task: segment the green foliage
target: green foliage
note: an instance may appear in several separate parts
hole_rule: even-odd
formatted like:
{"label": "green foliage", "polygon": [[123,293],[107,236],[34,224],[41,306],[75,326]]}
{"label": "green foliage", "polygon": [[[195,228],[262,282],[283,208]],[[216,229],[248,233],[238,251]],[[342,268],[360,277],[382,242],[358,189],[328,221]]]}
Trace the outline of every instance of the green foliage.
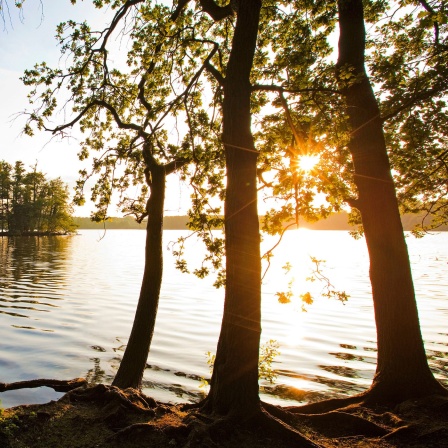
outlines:
{"label": "green foliage", "polygon": [[[121,211],[141,221],[147,215],[147,202],[151,192],[151,171],[156,166],[165,166],[169,173],[175,170],[193,189],[190,228],[199,235],[211,255],[193,272],[200,277],[217,270],[217,285],[222,284],[224,276],[221,266],[223,242],[211,233],[212,228],[222,227],[222,211],[224,168],[223,149],[220,143],[221,121],[221,90],[219,84],[207,69],[211,63],[223,70],[232,33],[231,19],[215,23],[207,14],[199,13],[193,3],[185,4],[182,10],[155,2],[127,2],[103,0],[93,2],[97,8],[110,7],[117,12],[111,26],[99,34],[87,24],[68,20],[58,26],[56,38],[68,63],[62,67],[50,67],[44,62],[25,72],[23,82],[30,87],[30,101],[37,107],[30,115],[24,131],[31,134],[36,127],[64,135],[77,126],[85,135],[78,158],[92,162],[91,168],[82,169],[76,186],[75,203],[81,206],[86,200],[85,186],[88,180],[95,180],[90,197],[97,207],[91,218],[98,223],[107,219],[114,191],[120,196],[118,205]],[[64,107],[70,119],[50,130],[49,123],[58,110],[62,91],[71,98]],[[111,41],[124,35],[129,44],[116,48]],[[182,271],[188,270],[179,253],[178,266]]]}
{"label": "green foliage", "polygon": [[5,416],[3,410],[0,413],[0,433],[4,434],[7,437],[13,437],[15,432],[16,433],[19,429],[19,417],[15,414],[14,414],[10,417]]}
{"label": "green foliage", "polygon": [[[150,189],[145,169],[150,169],[143,156],[142,147],[149,146],[152,163],[165,165],[178,160],[186,160],[195,166],[184,164],[179,175],[193,187],[190,227],[202,240],[208,252],[200,267],[189,267],[183,257],[182,240],[175,252],[178,268],[201,277],[216,272],[216,287],[226,283],[222,260],[225,255],[224,240],[211,231],[222,226],[222,202],[224,198],[224,154],[220,139],[222,130],[222,90],[233,33],[233,15],[216,22],[192,1],[181,8],[150,2],[128,2],[96,1],[96,7],[112,6],[117,12],[111,27],[101,33],[95,31],[86,23],[64,22],[57,27],[57,38],[68,63],[62,67],[50,67],[44,62],[25,72],[23,82],[31,88],[29,98],[36,108],[29,116],[25,131],[32,134],[34,128],[50,130],[63,135],[76,126],[86,135],[78,157],[83,160],[92,160],[92,168],[81,170],[74,201],[81,205],[85,200],[84,186],[89,179],[97,180],[90,194],[97,208],[91,219],[102,221],[107,218],[114,191],[120,193],[120,210],[141,220],[146,215],[146,203]],[[339,99],[335,93],[333,67],[325,60],[332,52],[327,40],[336,25],[335,4],[326,2],[275,2],[270,0],[263,3],[258,43],[251,78],[254,88],[252,111],[262,131],[256,135],[257,148],[260,152],[259,180],[264,189],[265,200],[276,203],[264,219],[263,230],[272,234],[281,233],[285,223],[298,222],[300,217],[313,221],[340,209],[353,187],[347,152],[343,146],[345,120],[338,112]],[[71,98],[65,107],[70,120],[53,128],[49,127],[50,119],[57,113],[60,98]],[[302,155],[320,155],[320,161],[310,174],[297,168]],[[121,55],[115,47],[113,59],[108,51],[114,38],[120,38],[125,32],[129,45],[120,47]],[[274,83],[291,92],[284,96],[263,87]],[[341,135],[327,132],[330,126],[338,128]],[[266,107],[277,109],[275,114],[266,114]],[[326,205],[315,200],[326,196]],[[113,61],[127,61],[126,67]]]}
{"label": "green foliage", "polygon": [[[354,74],[354,67],[337,67],[337,76],[331,52],[331,42],[328,38],[337,20],[336,2],[291,2],[284,7],[282,19],[271,23],[270,31],[275,57],[271,57],[263,73],[266,78],[265,87],[276,112],[262,116],[259,122],[263,130],[257,136],[261,155],[260,175],[264,191],[264,200],[276,203],[264,220],[264,230],[271,234],[280,234],[286,225],[293,223],[299,226],[299,218],[312,220],[324,217],[346,205],[354,206],[357,192],[353,180],[352,162],[346,146],[350,136],[340,90],[359,82],[360,78]],[[368,48],[366,55],[369,73],[381,110],[392,167],[402,213],[426,213],[426,217],[414,232],[420,236],[427,229],[436,228],[447,222],[448,210],[446,181],[447,175],[447,115],[446,98],[448,73],[446,64],[447,30],[446,7],[443,1],[426,2],[412,1],[389,2],[385,1],[364,2]],[[299,157],[311,154],[320,156],[320,161],[309,174],[297,170]],[[358,238],[363,233],[355,208],[351,221],[359,227],[352,234]]]}
{"label": "green foliage", "polygon": [[[344,146],[347,139],[345,118],[341,112],[341,104],[334,78],[334,68],[329,59],[332,49],[327,37],[333,32],[336,21],[336,2],[300,2],[296,1],[283,4],[282,14],[269,21],[271,46],[275,53],[264,70],[263,88],[269,93],[270,107],[259,121],[261,131],[256,134],[260,157],[259,175],[264,202],[273,205],[264,218],[262,230],[270,234],[281,234],[286,226],[294,224],[299,227],[301,218],[311,222],[326,217],[334,211],[339,211],[353,189],[353,183],[348,152]],[[309,172],[301,168],[300,161],[305,156],[318,157],[318,162]],[[269,88],[274,83],[276,88]]]}
{"label": "green foliage", "polygon": [[216,354],[213,353],[209,351],[207,352],[206,353],[206,360],[207,364],[209,367],[210,373],[212,373],[216,357]]}
{"label": "green foliage", "polygon": [[[97,181],[90,194],[97,207],[93,220],[106,220],[114,190],[119,192],[121,210],[141,220],[144,216],[151,187],[142,147],[148,147],[152,163],[166,166],[180,160],[187,161],[177,172],[193,189],[189,228],[203,240],[208,252],[200,266],[190,267],[184,257],[184,239],[173,250],[179,270],[203,277],[215,271],[217,287],[225,284],[225,273],[222,266],[225,249],[223,237],[212,230],[223,228],[224,158],[221,140],[223,87],[234,27],[233,15],[215,22],[197,2],[178,3],[128,2],[113,0],[94,0],[98,8],[109,7],[117,13],[110,28],[97,33],[86,23],[64,22],[57,27],[57,38],[67,63],[62,67],[50,67],[44,62],[27,71],[22,81],[31,88],[30,99],[37,107],[30,115],[25,131],[31,134],[35,128],[50,130],[63,135],[76,125],[86,135],[79,154],[80,160],[92,160],[92,167],[81,171],[74,200],[81,205],[85,200],[84,186],[91,177]],[[314,221],[351,206],[351,222],[358,226],[352,233],[358,237],[362,235],[352,161],[347,146],[351,136],[341,90],[360,80],[351,66],[335,66],[332,38],[337,21],[337,2],[263,1],[255,60],[251,75],[253,125],[259,158],[258,174],[262,199],[270,208],[263,220],[262,231],[281,236],[288,225],[300,225],[300,219]],[[364,2],[368,45],[367,60],[369,75],[379,101],[392,165],[402,210],[408,213],[426,212],[432,218],[430,226],[436,227],[448,220],[447,184],[447,121],[446,94],[448,74],[446,61],[447,25],[444,1],[422,2],[403,0],[394,3],[382,0]],[[314,278],[325,283],[324,295],[345,301],[347,297],[333,288],[316,261]],[[68,94],[67,122],[51,129],[49,123]],[[300,168],[300,160],[307,156],[318,156],[319,162],[309,171]],[[125,35],[129,44],[111,52],[110,42]],[[292,297],[290,284],[287,291],[278,293],[279,301],[288,302]],[[301,301],[305,307],[313,302],[311,294],[304,294]],[[422,235],[427,223],[422,222],[415,232]],[[272,251],[264,257],[269,263]]]}
{"label": "green foliage", "polygon": [[16,162],[14,166],[0,160],[0,230],[12,234],[22,234],[26,232],[45,232],[54,233],[75,231],[75,226],[71,216],[72,210],[69,200],[68,188],[61,179],[47,180],[42,172],[37,171],[37,166],[33,167],[31,171],[26,171],[22,162]]}
{"label": "green foliage", "polygon": [[448,221],[447,193],[446,180],[448,174],[446,161],[447,153],[447,88],[448,70],[446,62],[446,50],[448,42],[448,32],[446,6],[444,1],[424,2],[408,2],[402,1],[397,3],[393,14],[370,28],[370,49],[368,61],[373,81],[377,89],[376,96],[379,100],[382,114],[385,119],[385,132],[400,204],[403,213],[425,213],[426,217],[415,229],[415,234],[422,235],[425,230],[436,228]]}
{"label": "green foliage", "polygon": [[259,364],[258,366],[259,378],[267,381],[272,384],[274,383],[277,377],[277,373],[275,371],[272,366],[275,358],[280,354],[279,349],[280,346],[278,342],[272,339],[271,339],[260,346]]}
{"label": "green foliage", "polygon": [[[274,383],[278,375],[273,368],[273,363],[275,359],[280,353],[279,349],[280,345],[276,340],[270,339],[270,340],[260,345],[258,368],[258,374],[259,378],[267,381],[272,384]],[[209,351],[210,352],[206,352],[207,363],[209,367],[211,373],[212,373],[216,357],[216,355]],[[208,385],[208,381],[203,378],[201,385],[203,387]]]}

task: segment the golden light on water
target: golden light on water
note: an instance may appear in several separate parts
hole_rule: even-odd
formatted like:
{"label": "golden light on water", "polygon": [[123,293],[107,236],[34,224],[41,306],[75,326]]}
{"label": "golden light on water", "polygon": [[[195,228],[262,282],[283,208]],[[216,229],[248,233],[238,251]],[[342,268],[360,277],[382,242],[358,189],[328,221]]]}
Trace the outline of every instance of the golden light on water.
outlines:
{"label": "golden light on water", "polygon": [[286,336],[286,340],[290,343],[296,344],[300,344],[306,336],[306,330],[304,325],[305,317],[305,313],[301,309],[300,305],[298,302],[298,296],[295,296],[293,302],[289,304],[278,304],[283,315],[284,328],[284,332]]}
{"label": "golden light on water", "polygon": [[[302,311],[302,301],[300,296],[316,286],[306,280],[310,273],[311,264],[306,250],[303,250],[303,240],[306,240],[310,230],[303,228],[291,230],[287,235],[289,244],[280,246],[267,273],[264,283],[264,291],[268,294],[268,298],[264,301],[266,315],[277,316],[282,322],[282,328],[280,340],[281,344],[300,343],[306,335],[306,329],[303,324],[307,313]],[[286,300],[282,302],[278,299],[280,291]],[[267,245],[273,244],[266,241]],[[272,241],[276,241],[273,236]]]}
{"label": "golden light on water", "polygon": [[[282,323],[281,335],[278,339],[282,346],[293,344],[302,344],[309,336],[308,323],[322,315],[328,314],[332,310],[339,313],[343,304],[335,297],[329,298],[322,295],[328,291],[325,276],[331,282],[330,289],[336,291],[346,291],[348,295],[352,290],[352,284],[349,280],[341,278],[341,272],[335,273],[337,256],[344,260],[350,259],[350,250],[344,252],[345,257],[341,256],[341,244],[356,244],[355,240],[346,240],[346,235],[336,231],[332,234],[331,244],[329,246],[317,237],[316,231],[302,227],[287,232],[284,240],[277,250],[263,284],[267,297],[264,301],[265,315],[274,316]],[[319,266],[323,278],[319,280],[312,257],[322,261]],[[283,302],[279,300],[279,291],[289,300]],[[264,241],[267,246],[273,244],[276,238],[272,237],[272,242]],[[312,301],[304,300],[304,296],[312,297]],[[334,258],[327,263],[325,258]]]}
{"label": "golden light on water", "polygon": [[305,156],[301,156],[298,164],[300,169],[306,172],[312,170],[319,161],[320,157],[317,155],[303,155]]}

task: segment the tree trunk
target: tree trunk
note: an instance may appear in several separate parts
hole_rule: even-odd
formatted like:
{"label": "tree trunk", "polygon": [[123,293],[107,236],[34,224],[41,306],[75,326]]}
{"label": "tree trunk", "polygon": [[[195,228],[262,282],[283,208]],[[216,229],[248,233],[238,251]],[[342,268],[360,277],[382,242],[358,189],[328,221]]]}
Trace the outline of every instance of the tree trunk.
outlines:
{"label": "tree trunk", "polygon": [[261,271],[259,226],[257,208],[257,193],[256,178],[257,156],[251,131],[251,118],[250,103],[251,91],[250,76],[256,44],[261,0],[238,1],[237,20],[224,86],[223,119],[223,142],[225,147],[227,179],[225,206],[226,262],[226,287],[223,319],[208,399],[208,403],[216,413],[227,415],[248,415],[260,409],[258,378],[258,362],[261,327]]}
{"label": "tree trunk", "polygon": [[150,196],[147,203],[148,220],[146,233],[145,266],[141,289],[137,308],[130,337],[118,371],[112,385],[122,388],[132,387],[140,388],[154,330],[161,287],[163,266],[162,242],[164,202],[165,198],[165,182],[166,176],[165,167],[154,164],[151,168]]}
{"label": "tree trunk", "polygon": [[365,69],[364,57],[365,47],[365,35],[362,0],[338,0],[340,30],[338,67],[339,75],[346,67],[352,67],[358,79],[350,85],[341,86],[345,98],[351,133],[348,146],[354,162],[355,182],[358,189],[358,198],[355,205],[361,214],[370,260],[370,274],[377,330],[378,360],[376,373],[369,394],[374,399],[396,402],[445,390],[434,378],[428,366],[421,333],[408,253],[401,222],[394,184],[391,173],[378,105]]}

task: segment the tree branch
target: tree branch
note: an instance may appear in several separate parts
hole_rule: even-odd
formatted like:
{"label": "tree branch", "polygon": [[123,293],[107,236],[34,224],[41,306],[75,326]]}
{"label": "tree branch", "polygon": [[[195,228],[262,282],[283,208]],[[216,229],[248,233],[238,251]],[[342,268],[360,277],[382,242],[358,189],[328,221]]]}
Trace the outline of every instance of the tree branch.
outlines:
{"label": "tree branch", "polygon": [[444,86],[436,87],[432,89],[417,93],[414,97],[410,98],[406,101],[403,104],[393,111],[381,117],[383,123],[392,118],[393,118],[401,112],[413,106],[417,103],[431,98],[435,95],[439,93],[444,90]]}
{"label": "tree branch", "polygon": [[263,185],[260,189],[267,187],[272,188],[273,185],[272,182],[268,182],[264,179],[263,175],[264,171],[263,169],[257,169],[257,177],[258,179]]}
{"label": "tree branch", "polygon": [[[150,63],[148,68],[142,77],[138,85],[139,94],[138,92],[138,98],[142,104],[148,112],[152,112],[152,105],[146,100],[144,88],[148,75],[152,74],[156,66],[154,59]],[[156,46],[154,54],[157,55],[161,49],[162,45],[161,43]]]}
{"label": "tree branch", "polygon": [[[421,5],[422,5],[424,9],[432,15],[435,15],[436,13],[435,11],[426,0],[418,0]],[[439,37],[440,33],[439,24],[437,21],[433,21],[434,24],[435,42],[437,46],[439,43]]]}
{"label": "tree branch", "polygon": [[284,96],[283,97],[283,92],[280,92],[280,95],[279,95],[281,103],[285,113],[288,124],[289,125],[294,137],[295,142],[297,146],[297,147],[301,148],[305,147],[306,143],[305,142],[305,138],[302,134],[304,133],[299,132],[293,122],[289,109],[287,102]]}
{"label": "tree branch", "polygon": [[222,7],[217,5],[214,0],[200,0],[199,2],[202,7],[204,12],[205,12],[216,22],[226,18],[233,15],[233,10],[230,3]]}
{"label": "tree branch", "polygon": [[128,0],[117,12],[114,17],[109,28],[108,29],[104,37],[100,50],[104,52],[108,40],[110,36],[113,32],[120,21],[127,13],[131,7],[143,2],[145,0]]}
{"label": "tree branch", "polygon": [[353,198],[345,198],[344,200],[351,208],[355,208],[359,210],[360,210],[361,203],[360,203],[359,199]]}
{"label": "tree branch", "polygon": [[[187,158],[181,157],[163,165],[158,162],[157,161],[152,153],[152,149],[153,145],[150,141],[146,141],[143,146],[142,153],[145,163],[147,167],[150,171],[156,167],[163,167],[166,175],[170,174],[180,168],[191,161]],[[150,184],[150,182],[147,183]]]}
{"label": "tree branch", "polygon": [[311,93],[316,92],[314,93],[324,92],[328,93],[341,94],[339,90],[324,88],[316,88],[294,89],[288,89],[281,86],[273,85],[254,84],[251,88],[253,92],[254,91],[269,91],[281,93]]}
{"label": "tree branch", "polygon": [[447,156],[448,154],[448,150],[440,154],[437,158],[442,163],[440,163],[432,170],[428,173],[424,174],[419,178],[418,178],[414,184],[410,186],[404,191],[403,195],[408,195],[422,182],[429,179],[440,170],[445,167],[446,168],[445,156]]}
{"label": "tree branch", "polygon": [[72,380],[41,379],[28,380],[10,383],[0,383],[0,392],[29,388],[48,387],[53,389],[58,392],[66,392],[82,386],[87,386],[87,381],[83,378],[77,378]]}
{"label": "tree branch", "polygon": [[175,22],[184,8],[189,2],[191,0],[179,0],[176,8],[173,12],[170,18],[172,22]]}
{"label": "tree branch", "polygon": [[166,175],[170,174],[174,172],[178,169],[187,164],[190,162],[187,158],[180,158],[178,159],[170,162],[166,164],[165,165],[165,171]]}
{"label": "tree branch", "polygon": [[225,82],[225,78],[222,75],[217,68],[212,65],[209,58],[208,57],[204,63],[205,67],[210,74],[214,77],[221,87],[222,86],[223,86]]}
{"label": "tree branch", "polygon": [[161,122],[162,122],[177,103],[182,99],[186,97],[192,88],[199,78],[206,67],[206,63],[210,61],[218,49],[218,45],[215,41],[203,40],[192,39],[193,41],[205,43],[211,43],[214,47],[214,48],[207,57],[202,65],[192,78],[183,92],[180,94],[169,103],[167,105],[167,109],[157,122],[155,127],[157,128]]}
{"label": "tree branch", "polygon": [[90,103],[70,122],[52,129],[44,127],[46,131],[50,131],[54,134],[68,128],[72,127],[81,120],[86,113],[92,108],[96,106],[102,107],[108,110],[112,115],[115,121],[119,128],[124,129],[128,129],[137,131],[140,135],[147,136],[147,134],[142,127],[132,123],[127,123],[123,122],[114,107],[109,104],[103,100],[99,100],[95,99]]}

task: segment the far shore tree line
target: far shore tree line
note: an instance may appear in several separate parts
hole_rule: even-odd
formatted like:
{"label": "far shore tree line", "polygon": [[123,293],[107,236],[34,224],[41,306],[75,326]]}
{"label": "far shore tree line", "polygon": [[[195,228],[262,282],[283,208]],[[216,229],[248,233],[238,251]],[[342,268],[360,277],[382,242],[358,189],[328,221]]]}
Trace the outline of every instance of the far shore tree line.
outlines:
{"label": "far shore tree line", "polygon": [[[209,392],[205,400],[193,406],[208,416],[210,429],[224,422],[252,425],[292,438],[301,447],[312,447],[316,445],[288,425],[290,414],[327,412],[352,404],[395,406],[406,400],[448,393],[429,370],[422,338],[409,258],[399,211],[432,215],[434,228],[448,221],[447,190],[447,24],[444,0],[363,1],[183,0],[162,3],[145,0],[103,0],[94,2],[98,7],[108,7],[114,13],[111,22],[100,33],[85,23],[66,22],[58,26],[57,37],[66,63],[60,68],[41,63],[25,73],[24,83],[30,87],[33,107],[24,131],[31,136],[36,128],[64,136],[75,127],[87,133],[79,156],[83,160],[96,153],[91,169],[82,170],[75,200],[84,202],[84,183],[93,177],[98,180],[91,193],[97,209],[94,219],[105,219],[114,189],[122,192],[121,209],[146,222],[145,270],[131,335],[112,386],[140,389],[155,326],[162,279],[162,239],[166,177],[176,171],[194,190],[188,227],[199,234],[209,252],[201,268],[194,272],[201,277],[217,271],[216,286],[225,286],[224,311]],[[378,348],[377,369],[370,388],[360,395],[281,411],[259,400],[258,365],[261,329],[261,279],[260,226],[257,201],[260,194],[275,204],[264,218],[262,230],[282,236],[285,221],[297,224],[301,216],[313,221],[350,206],[350,219],[364,235],[368,249]],[[126,52],[127,67],[117,66],[111,42],[125,35],[130,45],[119,47]],[[300,169],[300,158],[318,155],[319,161],[311,172]],[[61,97],[68,119],[54,127]],[[335,62],[331,37],[337,27],[340,34]],[[125,197],[130,185],[141,186],[139,198]],[[188,271],[188,260],[183,260],[181,239],[178,268]],[[313,199],[325,195],[327,203],[319,207]],[[209,231],[223,225],[223,238]],[[172,138],[173,121],[176,125],[176,140]]]}
{"label": "far shore tree line", "polygon": [[[138,222],[132,217],[110,217],[104,222],[98,222],[92,221],[90,217],[81,217],[75,216],[73,220],[78,229],[135,229],[146,230],[146,221]],[[324,219],[314,222],[299,222],[299,228],[304,228],[312,230],[342,230],[346,231],[353,230],[353,226],[349,225],[349,214],[346,212],[339,212],[331,215]],[[173,216],[164,216],[163,225],[163,230],[187,230],[189,220],[188,216],[178,215]],[[416,227],[421,225],[425,218],[425,214],[406,214],[401,216],[404,231],[413,231]],[[448,225],[444,224],[437,227],[436,231],[448,231]],[[261,227],[263,224],[263,216],[259,216]],[[297,229],[294,221],[294,226],[287,229]],[[285,228],[291,223],[284,223]]]}
{"label": "far shore tree line", "polygon": [[76,227],[73,221],[70,195],[67,185],[59,178],[50,180],[41,172],[37,170],[37,165],[27,171],[22,162],[17,161],[13,166],[5,161],[0,161],[0,235],[55,234],[73,232]]}

